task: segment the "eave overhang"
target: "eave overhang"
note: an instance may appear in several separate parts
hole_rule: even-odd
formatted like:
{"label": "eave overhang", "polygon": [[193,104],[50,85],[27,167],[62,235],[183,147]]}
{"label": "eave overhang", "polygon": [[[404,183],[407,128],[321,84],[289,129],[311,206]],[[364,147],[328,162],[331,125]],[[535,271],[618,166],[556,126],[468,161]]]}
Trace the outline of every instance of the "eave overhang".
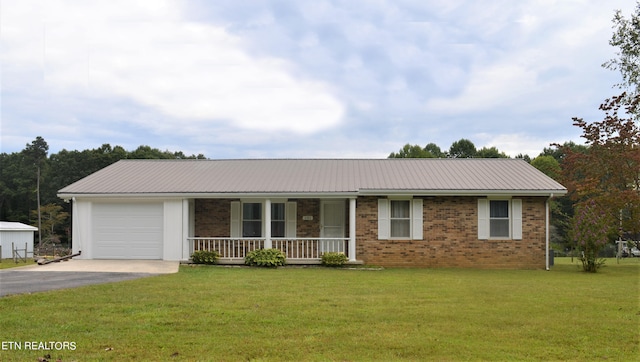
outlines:
{"label": "eave overhang", "polygon": [[387,195],[400,196],[404,195],[409,196],[544,196],[548,197],[561,196],[567,193],[567,189],[549,190],[488,190],[484,189],[468,190],[448,190],[444,189],[432,190],[384,190],[365,189],[359,191],[358,195],[366,196],[383,195]]}
{"label": "eave overhang", "polygon": [[336,198],[354,198],[358,196],[460,196],[542,196],[547,197],[562,196],[568,192],[564,190],[404,190],[372,189],[364,189],[357,191],[325,192],[204,192],[200,193],[196,192],[138,193],[59,193],[57,197],[67,200],[75,198],[92,199],[121,199],[128,198],[137,199],[142,198],[146,199],[205,198],[284,198],[290,199],[303,198],[319,198],[323,199]]}

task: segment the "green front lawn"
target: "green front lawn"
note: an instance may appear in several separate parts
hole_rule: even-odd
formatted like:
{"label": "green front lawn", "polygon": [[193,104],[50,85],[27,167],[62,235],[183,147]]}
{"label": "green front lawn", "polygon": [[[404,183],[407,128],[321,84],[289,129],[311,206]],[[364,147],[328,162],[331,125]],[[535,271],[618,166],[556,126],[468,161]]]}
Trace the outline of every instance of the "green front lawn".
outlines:
{"label": "green front lawn", "polygon": [[[639,356],[640,294],[640,259],[625,259],[619,264],[612,260],[597,274],[582,273],[568,258],[557,258],[552,271],[506,270],[423,269],[348,270],[317,268],[289,268],[267,269],[218,267],[182,267],[179,273],[118,283],[92,286],[68,290],[0,298],[0,341],[23,342],[23,350],[9,349],[6,342],[0,351],[0,360],[33,361],[46,354],[63,361],[110,360],[217,360],[228,361],[251,360],[271,361],[284,360],[441,360],[446,361],[469,360],[634,360]],[[25,350],[24,341],[45,342],[74,342],[76,350],[46,351]]]}
{"label": "green front lawn", "polygon": [[8,258],[6,259],[1,259],[0,262],[0,269],[4,269],[18,267],[30,265],[32,265],[35,263],[34,259],[30,258],[27,259],[26,262],[20,261],[17,263],[13,261],[15,260]]}

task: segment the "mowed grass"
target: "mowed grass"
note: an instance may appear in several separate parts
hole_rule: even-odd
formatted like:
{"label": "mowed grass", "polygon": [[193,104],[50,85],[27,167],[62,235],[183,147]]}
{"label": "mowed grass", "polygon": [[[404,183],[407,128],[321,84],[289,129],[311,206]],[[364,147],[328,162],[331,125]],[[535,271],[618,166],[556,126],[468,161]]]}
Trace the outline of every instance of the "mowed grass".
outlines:
{"label": "mowed grass", "polygon": [[429,360],[448,361],[471,360],[600,360],[629,361],[639,359],[640,309],[640,259],[610,260],[598,274],[584,274],[569,259],[557,258],[553,270],[386,269],[381,271],[314,268],[287,268],[271,269],[208,267],[181,267],[179,273],[130,281],[49,292],[0,298],[0,341],[74,341],[77,349],[57,351],[0,350],[0,360],[33,361],[46,354],[64,361],[127,361],[132,360],[243,361],[358,361]]}
{"label": "mowed grass", "polygon": [[1,259],[0,262],[0,269],[5,269],[9,268],[20,267],[29,265],[33,265],[35,263],[34,259],[30,258],[27,259],[26,262],[20,261],[17,263],[12,259],[7,258],[5,259]]}

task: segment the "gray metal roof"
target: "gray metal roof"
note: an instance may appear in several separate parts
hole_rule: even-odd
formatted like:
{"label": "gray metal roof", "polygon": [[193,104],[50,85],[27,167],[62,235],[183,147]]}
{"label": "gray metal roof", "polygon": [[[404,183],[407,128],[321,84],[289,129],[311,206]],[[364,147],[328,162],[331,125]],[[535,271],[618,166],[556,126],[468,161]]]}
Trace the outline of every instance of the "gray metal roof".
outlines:
{"label": "gray metal roof", "polygon": [[395,193],[428,194],[493,194],[497,193],[546,195],[567,193],[563,186],[522,160],[516,159],[247,159],[243,160],[122,160],[92,174],[60,190],[59,197],[68,197],[88,195],[141,195],[240,194],[244,195],[279,194],[293,195],[300,194],[391,194]]}
{"label": "gray metal roof", "polygon": [[36,231],[39,229],[36,227],[28,225],[18,222],[14,222],[0,221],[0,230],[3,231]]}

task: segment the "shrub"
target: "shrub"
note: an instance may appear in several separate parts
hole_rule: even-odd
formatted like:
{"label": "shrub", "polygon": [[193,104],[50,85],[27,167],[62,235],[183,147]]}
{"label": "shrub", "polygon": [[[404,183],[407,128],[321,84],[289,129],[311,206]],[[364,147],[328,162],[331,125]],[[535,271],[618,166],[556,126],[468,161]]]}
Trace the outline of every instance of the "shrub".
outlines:
{"label": "shrub", "polygon": [[281,266],[285,265],[286,261],[286,257],[284,253],[277,249],[259,249],[250,252],[246,255],[245,260],[245,264],[250,266],[269,267],[274,267]]}
{"label": "shrub", "polygon": [[341,252],[324,252],[321,258],[322,265],[330,267],[340,267],[344,265],[348,260],[347,256]]}
{"label": "shrub", "polygon": [[219,253],[216,251],[199,250],[194,252],[191,256],[193,263],[200,264],[215,264],[217,261],[219,257]]}
{"label": "shrub", "polygon": [[608,232],[612,223],[609,217],[597,203],[593,200],[589,200],[576,206],[576,212],[573,218],[572,230],[571,230],[574,241],[580,254],[579,259],[582,263],[584,271],[595,273],[603,265],[605,260],[599,257],[600,250],[603,250],[609,241],[608,236]]}

